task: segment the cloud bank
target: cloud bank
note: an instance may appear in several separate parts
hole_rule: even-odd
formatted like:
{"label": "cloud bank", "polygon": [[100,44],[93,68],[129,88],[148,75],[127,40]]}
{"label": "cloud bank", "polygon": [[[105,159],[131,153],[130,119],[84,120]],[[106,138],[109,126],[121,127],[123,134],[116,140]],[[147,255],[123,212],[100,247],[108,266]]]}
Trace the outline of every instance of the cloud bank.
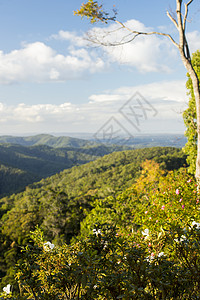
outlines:
{"label": "cloud bank", "polygon": [[33,82],[64,81],[71,79],[77,79],[81,77],[86,73],[93,73],[101,71],[104,66],[103,60],[95,55],[94,52],[89,53],[86,49],[69,49],[66,56],[58,53],[50,47],[41,42],[36,42],[31,44],[25,44],[22,49],[14,50],[7,54],[0,50],[0,84],[9,84],[19,82]]}
{"label": "cloud bank", "polygon": [[118,89],[108,91],[105,93],[96,95],[94,94],[90,96],[86,104],[76,105],[69,102],[57,105],[55,104],[45,104],[29,105],[22,103],[15,105],[7,105],[4,103],[0,103],[0,134],[7,134],[32,132],[36,133],[43,132],[93,132],[97,131],[110,118],[116,118],[125,127],[134,134],[138,133],[128,121],[120,112],[120,108],[125,105],[130,98],[139,92],[146,100],[158,113],[155,115],[150,115],[142,122],[141,129],[142,133],[149,132],[162,132],[161,128],[165,128],[166,132],[179,132],[183,131],[182,113],[186,106],[186,99],[184,85],[186,84],[182,81],[173,81],[169,82],[163,82],[131,87],[122,87]]}

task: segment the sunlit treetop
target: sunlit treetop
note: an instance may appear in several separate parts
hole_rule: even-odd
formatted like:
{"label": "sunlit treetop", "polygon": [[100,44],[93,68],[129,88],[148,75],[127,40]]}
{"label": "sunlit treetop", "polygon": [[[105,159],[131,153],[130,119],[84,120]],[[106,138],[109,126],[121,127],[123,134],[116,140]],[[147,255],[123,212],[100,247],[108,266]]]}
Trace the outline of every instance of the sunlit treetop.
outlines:
{"label": "sunlit treetop", "polygon": [[115,9],[113,7],[113,16],[110,16],[109,13],[105,12],[103,9],[103,5],[99,5],[97,1],[90,0],[86,3],[83,3],[78,11],[74,11],[74,15],[78,15],[82,17],[86,17],[91,20],[89,21],[92,23],[94,23],[100,21],[104,23],[106,23],[109,21],[115,21],[117,13]]}

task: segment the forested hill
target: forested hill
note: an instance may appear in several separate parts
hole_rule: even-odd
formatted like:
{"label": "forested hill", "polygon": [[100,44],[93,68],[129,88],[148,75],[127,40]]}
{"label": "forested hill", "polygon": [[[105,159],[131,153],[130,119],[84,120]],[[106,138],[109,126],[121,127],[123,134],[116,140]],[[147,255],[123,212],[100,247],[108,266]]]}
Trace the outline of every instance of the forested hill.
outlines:
{"label": "forested hill", "polygon": [[5,218],[10,233],[13,239],[16,234],[20,232],[27,233],[38,223],[44,230],[48,237],[52,239],[59,236],[67,240],[78,233],[80,221],[84,218],[85,214],[92,206],[93,198],[105,198],[106,196],[113,195],[132,185],[137,177],[140,173],[140,166],[145,159],[158,161],[165,170],[177,169],[185,164],[185,157],[181,150],[173,148],[163,148],[157,147],[117,152],[115,152],[81,166],[77,166],[45,179],[28,187],[24,192],[1,199],[2,209],[1,214],[5,214],[7,210],[11,210]]}
{"label": "forested hill", "polygon": [[[134,184],[135,180],[141,173],[141,163],[147,159],[154,160],[160,164],[162,168],[167,170],[176,169],[184,165],[186,158],[181,150],[176,148],[157,148],[149,148],[116,152],[109,154],[83,165],[73,167],[28,186],[25,191],[11,196],[0,199],[0,223],[1,227],[0,236],[0,276],[2,278],[2,285],[5,286],[6,282],[10,282],[15,264],[21,259],[21,247],[28,244],[30,239],[29,235],[38,225],[44,232],[45,238],[50,241],[60,243],[65,242],[69,243],[73,237],[76,237],[80,232],[80,223],[90,214],[91,210],[95,207],[95,203],[99,203],[107,197],[115,199],[117,194]],[[109,202],[105,205],[110,206]]]}
{"label": "forested hill", "polygon": [[0,136],[0,143],[4,143],[17,144],[24,146],[46,145],[53,147],[59,148],[62,147],[74,147],[78,148],[83,147],[87,147],[92,146],[97,144],[97,143],[90,141],[87,140],[70,137],[64,136],[56,137],[52,135],[46,134],[39,134],[39,135],[23,137],[13,136]]}
{"label": "forested hill", "polygon": [[70,168],[73,166],[83,164],[109,153],[116,151],[123,150],[125,147],[117,146],[107,146],[97,144],[89,147],[72,147],[54,148],[46,145],[30,146],[23,146],[15,144],[4,144],[0,144],[0,197],[21,191],[29,184],[57,173],[65,169]]}

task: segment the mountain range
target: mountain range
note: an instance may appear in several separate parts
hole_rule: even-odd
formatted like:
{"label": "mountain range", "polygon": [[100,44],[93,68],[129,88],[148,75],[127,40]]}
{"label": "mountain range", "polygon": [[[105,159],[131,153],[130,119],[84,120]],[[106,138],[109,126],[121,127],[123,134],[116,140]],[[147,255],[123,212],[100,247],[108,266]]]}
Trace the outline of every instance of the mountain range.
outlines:
{"label": "mountain range", "polygon": [[[21,191],[28,185],[32,183],[53,175],[63,170],[74,166],[83,164],[115,151],[119,151],[129,148],[126,147],[111,145],[106,146],[102,144],[98,144],[86,141],[67,137],[61,138],[52,138],[51,136],[41,135],[39,136],[23,138],[5,137],[1,139],[1,143],[4,139],[4,142],[0,144],[0,197]],[[41,143],[51,143],[53,146],[46,145]],[[62,145],[69,145],[64,147],[58,147],[56,147]]]}

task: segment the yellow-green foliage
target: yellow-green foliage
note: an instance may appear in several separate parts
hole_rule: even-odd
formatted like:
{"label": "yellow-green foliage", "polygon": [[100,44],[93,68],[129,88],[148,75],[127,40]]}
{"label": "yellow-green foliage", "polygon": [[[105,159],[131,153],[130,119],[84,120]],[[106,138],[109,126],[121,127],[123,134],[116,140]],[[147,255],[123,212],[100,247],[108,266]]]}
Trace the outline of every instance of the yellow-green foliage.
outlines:
{"label": "yellow-green foliage", "polygon": [[94,23],[100,21],[104,23],[106,23],[110,20],[115,21],[116,17],[116,13],[117,14],[115,9],[113,9],[113,16],[110,16],[109,13],[105,12],[103,8],[103,5],[99,5],[97,1],[89,0],[87,3],[83,3],[78,11],[74,11],[74,15],[78,15],[82,17],[86,17],[91,20],[89,21],[92,23]]}
{"label": "yellow-green foliage", "polygon": [[104,19],[104,13],[102,9],[102,5],[99,6],[97,2],[98,1],[89,0],[86,4],[82,4],[80,9],[74,12],[75,15],[81,15],[79,16],[84,17],[86,16],[89,20],[90,18],[91,23],[94,23],[98,21],[103,21]]}
{"label": "yellow-green foliage", "polygon": [[71,245],[54,246],[50,242],[48,248],[41,230],[37,229],[31,236],[34,242],[34,246],[27,245],[24,249],[24,259],[18,266],[16,277],[21,289],[21,296],[37,299],[146,299],[198,299],[200,295],[200,280],[198,275],[200,271],[200,234],[199,199],[197,195],[195,179],[187,174],[184,169],[165,174],[155,162],[146,161],[142,165],[143,171],[136,184],[119,195],[115,198],[111,197],[108,198],[91,211],[93,218],[88,217],[83,226],[88,228],[87,236],[81,237]]}

